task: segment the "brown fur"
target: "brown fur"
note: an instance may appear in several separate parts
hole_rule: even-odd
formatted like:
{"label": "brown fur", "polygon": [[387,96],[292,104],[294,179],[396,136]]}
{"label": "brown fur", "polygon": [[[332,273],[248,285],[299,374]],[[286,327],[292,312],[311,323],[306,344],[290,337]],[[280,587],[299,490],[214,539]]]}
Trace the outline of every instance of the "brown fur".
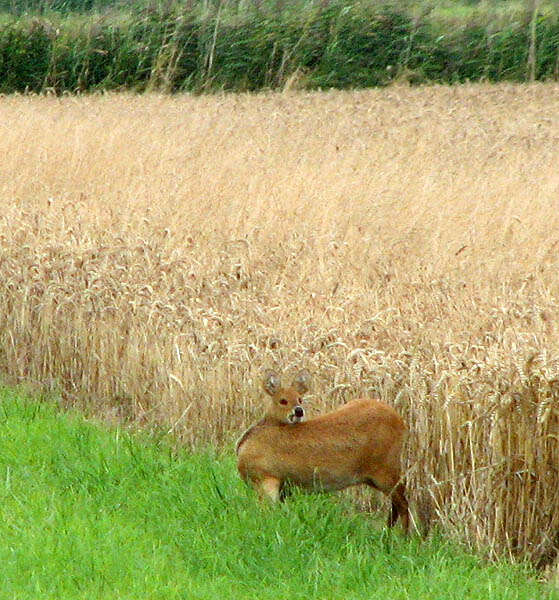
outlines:
{"label": "brown fur", "polygon": [[[282,388],[276,375],[269,372],[264,382],[264,389],[271,397],[271,404],[265,418],[245,432],[237,446],[238,468],[242,478],[257,489],[261,497],[278,500],[286,483],[311,491],[327,491],[340,490],[354,485],[365,484],[382,491],[391,498],[393,505],[387,525],[393,526],[399,516],[405,531],[409,525],[409,514],[404,483],[400,481],[400,455],[406,428],[403,421],[393,408],[381,402],[370,399],[355,400],[334,411],[307,421],[294,424],[289,423],[287,417],[301,402],[301,396],[307,388],[308,376],[303,386],[296,382],[289,388]],[[270,377],[276,385],[269,386]]]}

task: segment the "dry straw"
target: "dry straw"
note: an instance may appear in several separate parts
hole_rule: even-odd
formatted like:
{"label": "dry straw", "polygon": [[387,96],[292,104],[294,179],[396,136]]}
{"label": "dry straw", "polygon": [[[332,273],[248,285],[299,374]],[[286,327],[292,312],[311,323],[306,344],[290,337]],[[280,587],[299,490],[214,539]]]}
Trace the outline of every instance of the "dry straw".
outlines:
{"label": "dry straw", "polygon": [[559,86],[536,85],[412,89],[403,87],[369,92],[208,97],[112,96],[64,99],[23,97],[0,98],[0,369],[15,378],[60,388],[66,402],[97,416],[168,429],[187,445],[228,444],[261,413],[260,377],[264,367],[308,367],[316,376],[310,404],[323,411],[359,394],[372,394],[398,407],[411,427],[405,456],[410,494],[417,521],[437,523],[490,554],[526,555],[543,565],[554,563],[559,541],[559,372],[558,365],[559,231]]}

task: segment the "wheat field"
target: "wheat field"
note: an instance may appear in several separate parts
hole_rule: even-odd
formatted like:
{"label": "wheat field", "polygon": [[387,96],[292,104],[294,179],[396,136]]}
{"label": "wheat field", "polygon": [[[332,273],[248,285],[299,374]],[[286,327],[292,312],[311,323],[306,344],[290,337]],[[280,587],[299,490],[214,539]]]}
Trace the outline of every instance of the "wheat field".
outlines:
{"label": "wheat field", "polygon": [[0,368],[8,378],[60,391],[65,402],[103,419],[172,432],[181,443],[194,446],[213,444],[226,448],[262,411],[261,375],[270,366],[291,373],[304,365],[314,374],[310,413],[324,411],[358,395],[371,394],[399,408],[411,428],[404,458],[410,498],[418,528],[436,524],[488,554],[528,557],[543,567],[557,560],[559,534],[559,85],[396,88],[370,91],[244,95],[178,96],[1,97],[0,111]]}

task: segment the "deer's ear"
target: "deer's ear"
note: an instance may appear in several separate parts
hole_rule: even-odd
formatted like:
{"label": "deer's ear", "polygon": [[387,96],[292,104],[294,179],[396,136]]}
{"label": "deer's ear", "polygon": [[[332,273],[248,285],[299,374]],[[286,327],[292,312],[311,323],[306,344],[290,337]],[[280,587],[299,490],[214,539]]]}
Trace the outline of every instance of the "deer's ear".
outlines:
{"label": "deer's ear", "polygon": [[264,375],[264,378],[262,384],[264,391],[271,396],[275,395],[281,386],[281,381],[279,376],[276,372],[271,370],[267,370]]}
{"label": "deer's ear", "polygon": [[300,394],[304,394],[310,389],[311,375],[307,369],[303,369],[296,375],[293,381],[293,386]]}

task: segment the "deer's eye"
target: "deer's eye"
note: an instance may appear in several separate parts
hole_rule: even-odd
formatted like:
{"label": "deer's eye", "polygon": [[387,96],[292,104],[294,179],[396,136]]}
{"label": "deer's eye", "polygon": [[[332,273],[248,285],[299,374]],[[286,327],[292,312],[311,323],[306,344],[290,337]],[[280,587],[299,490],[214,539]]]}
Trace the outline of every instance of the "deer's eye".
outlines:
{"label": "deer's eye", "polygon": [[288,401],[284,398],[283,398],[279,400],[279,403],[284,406],[288,404]]}

